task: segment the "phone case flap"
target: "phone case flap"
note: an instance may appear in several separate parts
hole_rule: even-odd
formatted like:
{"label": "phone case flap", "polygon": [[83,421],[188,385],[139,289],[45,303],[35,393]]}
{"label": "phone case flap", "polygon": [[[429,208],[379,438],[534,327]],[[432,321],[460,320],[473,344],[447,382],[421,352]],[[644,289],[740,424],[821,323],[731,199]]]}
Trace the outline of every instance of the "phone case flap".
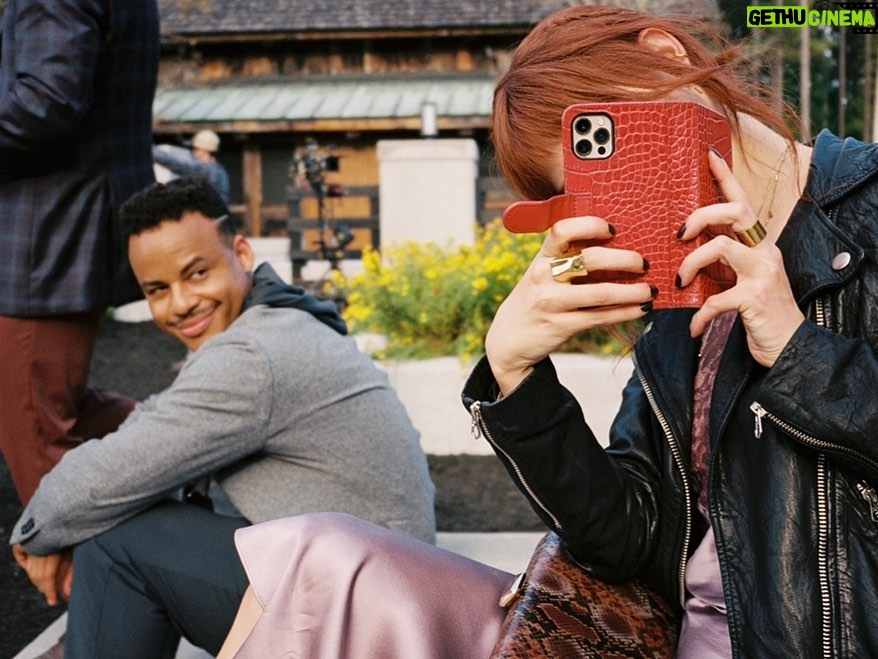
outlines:
{"label": "phone case flap", "polygon": [[566,218],[589,214],[591,195],[587,193],[577,193],[573,194],[560,194],[545,200],[533,201],[516,201],[506,208],[503,215],[503,221],[505,228],[511,232],[520,233],[534,232],[536,227],[543,227],[535,232],[547,231],[557,221]]}

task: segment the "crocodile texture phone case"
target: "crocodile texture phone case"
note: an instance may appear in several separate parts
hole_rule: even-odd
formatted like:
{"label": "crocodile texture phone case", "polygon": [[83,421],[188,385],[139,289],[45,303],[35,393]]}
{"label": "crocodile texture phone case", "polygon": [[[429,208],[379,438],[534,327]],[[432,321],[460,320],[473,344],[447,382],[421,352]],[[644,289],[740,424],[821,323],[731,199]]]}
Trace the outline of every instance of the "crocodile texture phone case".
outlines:
{"label": "crocodile texture phone case", "polygon": [[[700,307],[706,298],[734,284],[734,273],[726,266],[716,263],[701,271],[692,283],[683,289],[676,289],[675,281],[679,265],[686,255],[715,236],[705,230],[698,238],[684,243],[675,239],[678,231],[694,209],[720,201],[716,186],[708,165],[708,150],[714,147],[731,166],[731,143],[729,123],[725,116],[697,102],[651,102],[574,104],[565,111],[561,124],[564,153],[565,193],[542,201],[523,201],[512,204],[504,214],[504,225],[512,232],[543,232],[561,218],[585,215],[601,216],[616,228],[616,235],[610,240],[595,244],[636,251],[648,260],[650,267],[645,274],[592,270],[581,282],[635,282],[643,280],[659,288],[659,293],[654,302],[654,308]],[[605,142],[598,129],[592,132],[602,140],[584,140],[578,123],[584,118],[608,117],[610,132]],[[596,149],[606,149],[607,155],[598,154]]]}

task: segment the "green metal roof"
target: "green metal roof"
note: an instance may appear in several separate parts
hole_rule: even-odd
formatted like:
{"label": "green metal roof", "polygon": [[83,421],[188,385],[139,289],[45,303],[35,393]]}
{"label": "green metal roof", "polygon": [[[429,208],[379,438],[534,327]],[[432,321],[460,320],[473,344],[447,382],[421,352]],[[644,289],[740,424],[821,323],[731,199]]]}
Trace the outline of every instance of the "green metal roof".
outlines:
{"label": "green metal roof", "polygon": [[411,78],[373,79],[297,79],[260,82],[244,81],[188,88],[161,88],[157,90],[153,110],[155,127],[169,129],[197,124],[225,125],[229,130],[236,124],[247,124],[252,131],[282,128],[286,123],[293,127],[298,123],[331,122],[356,128],[356,124],[388,120],[419,120],[422,106],[427,101],[435,104],[441,125],[488,125],[495,79],[484,77]]}

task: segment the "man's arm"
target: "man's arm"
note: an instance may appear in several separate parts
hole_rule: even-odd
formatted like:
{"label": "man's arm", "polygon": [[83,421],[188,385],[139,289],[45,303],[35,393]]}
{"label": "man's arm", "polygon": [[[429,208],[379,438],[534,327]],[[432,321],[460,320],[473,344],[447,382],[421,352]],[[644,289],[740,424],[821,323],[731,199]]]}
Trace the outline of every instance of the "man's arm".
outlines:
{"label": "man's arm", "polygon": [[119,430],[100,440],[92,440],[69,452],[44,479],[16,525],[10,543],[21,543],[28,554],[43,555],[80,543],[112,527],[165,498],[186,483],[234,463],[264,448],[271,405],[271,373],[264,354],[252,344],[220,339],[204,346],[191,358],[170,388],[137,408]]}
{"label": "man's arm", "polygon": [[206,176],[208,167],[196,159],[189,150],[173,145],[164,144],[153,146],[153,158],[155,162],[169,169],[178,176]]}
{"label": "man's arm", "polygon": [[106,10],[100,0],[31,0],[16,4],[15,25],[6,25],[13,33],[3,35],[4,57],[9,54],[10,42],[14,58],[14,67],[6,61],[0,69],[5,76],[1,81],[3,92],[0,96],[0,161],[9,162],[17,156],[37,151],[75,132],[94,101],[94,77],[104,38],[101,25],[107,21]]}

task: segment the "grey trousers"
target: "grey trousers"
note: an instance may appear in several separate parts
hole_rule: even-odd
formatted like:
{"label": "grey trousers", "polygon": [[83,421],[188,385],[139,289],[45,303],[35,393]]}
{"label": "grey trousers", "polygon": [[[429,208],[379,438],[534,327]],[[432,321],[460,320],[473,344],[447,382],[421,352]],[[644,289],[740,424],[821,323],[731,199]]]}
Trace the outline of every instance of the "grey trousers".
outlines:
{"label": "grey trousers", "polygon": [[76,547],[74,551],[74,577],[65,642],[65,659],[156,659],[163,656],[167,647],[181,634],[194,644],[215,655],[219,651],[234,619],[248,582],[234,545],[234,532],[249,523],[243,518],[221,516],[187,503],[164,502]]}

